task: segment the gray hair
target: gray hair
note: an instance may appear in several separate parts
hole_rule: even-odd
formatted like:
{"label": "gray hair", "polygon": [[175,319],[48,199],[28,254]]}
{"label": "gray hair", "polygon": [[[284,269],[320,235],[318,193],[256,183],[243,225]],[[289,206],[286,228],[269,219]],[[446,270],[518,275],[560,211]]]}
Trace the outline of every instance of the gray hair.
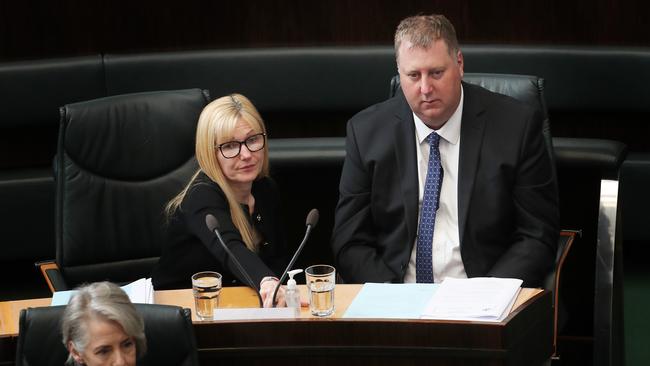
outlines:
{"label": "gray hair", "polygon": [[[77,352],[83,352],[89,341],[87,331],[87,320],[95,318],[105,320],[114,321],[119,324],[127,335],[134,338],[138,357],[146,353],[146,339],[144,331],[144,322],[125,292],[118,286],[109,282],[99,282],[79,287],[76,294],[71,298],[64,312],[62,323],[63,344],[67,347],[70,341]],[[66,365],[76,365],[73,356],[69,355]]]}
{"label": "gray hair", "polygon": [[394,43],[396,59],[398,59],[400,46],[402,42],[408,40],[416,47],[427,49],[433,41],[441,39],[446,42],[450,56],[455,57],[459,50],[459,46],[454,25],[443,15],[433,14],[431,15],[422,15],[414,16],[403,19],[397,27],[394,38]]}

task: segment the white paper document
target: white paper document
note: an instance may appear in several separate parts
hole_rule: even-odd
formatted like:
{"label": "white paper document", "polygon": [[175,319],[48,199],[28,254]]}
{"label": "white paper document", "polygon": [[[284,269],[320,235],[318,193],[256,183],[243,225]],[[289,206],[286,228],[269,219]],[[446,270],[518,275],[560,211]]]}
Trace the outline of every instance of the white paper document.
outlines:
{"label": "white paper document", "polygon": [[425,308],[421,318],[428,319],[454,320],[487,321],[497,322],[506,318],[510,311],[521,288],[522,280],[518,279],[475,277],[477,278],[461,279],[446,278],[440,285]]}
{"label": "white paper document", "polygon": [[129,297],[132,303],[154,304],[154,290],[152,285],[151,278],[142,278],[127,285],[120,287],[125,291]]}
{"label": "white paper document", "polygon": [[[132,303],[154,304],[154,290],[151,282],[151,278],[142,278],[138,280],[121,287],[127,294]],[[53,294],[51,306],[62,305],[67,305],[70,299],[77,291],[75,290],[70,290],[68,291],[58,291]]]}

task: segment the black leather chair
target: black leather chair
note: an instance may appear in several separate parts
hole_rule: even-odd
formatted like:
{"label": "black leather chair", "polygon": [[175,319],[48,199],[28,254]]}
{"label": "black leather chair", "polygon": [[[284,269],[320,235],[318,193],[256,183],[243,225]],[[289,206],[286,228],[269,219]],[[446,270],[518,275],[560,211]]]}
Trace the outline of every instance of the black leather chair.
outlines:
{"label": "black leather chair", "polygon": [[[553,162],[555,161],[554,156],[552,138],[547,107],[544,95],[544,79],[536,76],[508,74],[476,73],[464,73],[463,81],[480,86],[494,92],[507,95],[536,107],[541,112],[543,120],[543,130],[546,146]],[[395,75],[391,80],[390,85],[389,97],[393,97],[400,87],[399,75]]]}
{"label": "black leather chair", "polygon": [[[136,363],[141,366],[190,366],[199,365],[195,337],[191,321],[190,310],[174,306],[146,304],[135,304],[137,310],[143,316],[147,341],[147,351],[143,358]],[[53,306],[55,307],[28,308],[21,311],[19,323],[19,334],[16,352],[16,366],[62,366],[69,355],[62,342],[61,327],[60,320],[63,314],[65,306]]]}
{"label": "black leather chair", "polygon": [[81,283],[107,280],[118,283],[124,283],[148,276],[170,234],[166,233],[164,209],[165,203],[181,190],[197,168],[194,153],[195,130],[199,115],[209,99],[208,92],[198,89],[128,94],[69,104],[61,108],[61,118],[55,167],[56,200],[55,209],[56,265],[51,263],[41,266],[52,291],[70,289]]}

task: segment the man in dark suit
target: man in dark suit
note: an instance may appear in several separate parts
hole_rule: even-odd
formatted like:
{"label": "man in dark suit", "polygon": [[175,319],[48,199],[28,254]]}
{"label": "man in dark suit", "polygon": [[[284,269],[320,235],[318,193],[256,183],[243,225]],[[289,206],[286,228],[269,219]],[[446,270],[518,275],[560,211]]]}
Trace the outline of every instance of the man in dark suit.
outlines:
{"label": "man in dark suit", "polygon": [[[370,107],[352,118],[347,125],[346,156],[342,174],[332,242],[338,271],[345,282],[440,282],[446,277],[458,278],[484,276],[521,278],[526,286],[539,286],[554,264],[559,226],[558,199],[555,178],[543,138],[541,113],[530,106],[505,96],[463,82],[463,56],[459,48],[453,26],[443,15],[409,17],[400,23],[395,34],[395,49],[402,90],[393,98]],[[419,207],[430,207],[434,201],[433,218]]]}

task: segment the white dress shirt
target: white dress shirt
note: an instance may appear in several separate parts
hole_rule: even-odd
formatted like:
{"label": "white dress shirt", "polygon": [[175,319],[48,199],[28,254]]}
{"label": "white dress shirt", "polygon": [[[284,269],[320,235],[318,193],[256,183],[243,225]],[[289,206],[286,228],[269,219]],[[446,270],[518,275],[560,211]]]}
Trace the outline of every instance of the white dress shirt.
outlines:
{"label": "white dress shirt", "polygon": [[[446,277],[461,278],[467,278],[460,252],[458,220],[458,172],[460,140],[460,131],[464,97],[461,85],[461,96],[459,106],[446,123],[436,131],[440,137],[439,148],[443,173],[443,179],[439,201],[439,207],[436,214],[432,247],[432,261],[434,282],[439,283]],[[419,188],[418,223],[419,223],[419,214],[422,203],[430,149],[427,137],[434,130],[425,125],[414,113],[415,137],[418,166]],[[417,239],[412,251],[404,282],[416,282],[416,261]]]}

